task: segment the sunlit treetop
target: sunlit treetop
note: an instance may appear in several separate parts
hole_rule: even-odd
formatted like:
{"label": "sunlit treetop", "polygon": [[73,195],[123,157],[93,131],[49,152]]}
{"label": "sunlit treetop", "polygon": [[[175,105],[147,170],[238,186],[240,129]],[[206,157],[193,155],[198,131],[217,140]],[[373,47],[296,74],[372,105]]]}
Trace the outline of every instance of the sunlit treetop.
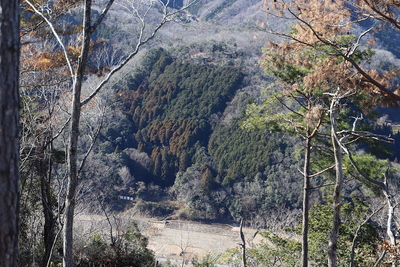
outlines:
{"label": "sunlit treetop", "polygon": [[[267,72],[277,77],[285,84],[287,89],[293,90],[310,91],[323,93],[338,89],[353,90],[357,92],[362,92],[365,104],[372,105],[397,105],[400,100],[399,90],[392,80],[398,73],[398,69],[384,70],[371,68],[366,65],[372,58],[374,53],[371,47],[373,43],[373,30],[377,31],[386,25],[392,25],[398,27],[397,18],[395,14],[399,13],[399,1],[349,1],[314,0],[282,1],[275,0],[263,2],[267,15],[283,19],[289,19],[293,23],[289,32],[282,32],[275,30],[273,25],[262,24],[271,32],[284,38],[279,42],[269,42],[261,60],[261,64]],[[373,19],[379,22],[377,26],[356,34],[354,30],[359,22],[368,19]]]}

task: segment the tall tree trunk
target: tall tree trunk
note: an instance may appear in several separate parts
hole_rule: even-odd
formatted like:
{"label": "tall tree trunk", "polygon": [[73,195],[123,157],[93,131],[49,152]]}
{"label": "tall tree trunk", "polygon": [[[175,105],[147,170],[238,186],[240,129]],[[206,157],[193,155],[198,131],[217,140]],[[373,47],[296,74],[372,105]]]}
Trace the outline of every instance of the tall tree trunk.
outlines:
{"label": "tall tree trunk", "polygon": [[45,251],[42,258],[42,266],[46,267],[51,257],[52,250],[53,244],[55,237],[55,231],[56,219],[53,212],[53,207],[55,206],[53,202],[51,187],[51,177],[52,165],[51,158],[40,160],[40,167],[39,174],[41,178],[41,194],[43,210],[44,218],[44,230],[43,234],[44,246]]}
{"label": "tall tree trunk", "polygon": [[244,236],[243,229],[244,219],[241,219],[240,226],[240,235],[242,243],[241,242],[242,252],[242,259],[243,267],[249,267],[247,266],[246,251],[246,241]]}
{"label": "tall tree trunk", "polygon": [[[395,234],[393,228],[394,214],[394,210],[396,205],[392,195],[390,193],[389,187],[387,179],[387,173],[385,173],[384,178],[384,183],[382,187],[382,190],[385,197],[387,201],[388,207],[387,229],[387,234],[389,238],[390,242],[390,245],[394,247],[397,245]],[[396,262],[397,261],[393,260],[392,265],[392,267],[396,267]]]}
{"label": "tall tree trunk", "polygon": [[74,267],[73,258],[73,229],[74,215],[76,200],[76,191],[78,175],[78,169],[77,156],[79,132],[79,125],[81,113],[81,105],[80,101],[85,69],[87,61],[90,43],[90,32],[91,0],[85,0],[84,22],[83,43],[76,73],[74,78],[73,89],[70,136],[68,147],[68,155],[67,157],[69,174],[68,177],[67,192],[65,206],[64,231],[63,232],[64,236],[63,251],[63,267]]}
{"label": "tall tree trunk", "polygon": [[304,160],[303,173],[304,184],[303,191],[303,206],[302,229],[302,267],[308,267],[308,239],[309,217],[309,205],[310,183],[310,164],[311,146],[311,142],[312,136],[311,138],[308,132],[307,134],[305,148]]}
{"label": "tall tree trunk", "polygon": [[339,111],[336,103],[339,100],[333,99],[330,110],[331,129],[331,135],[335,160],[335,164],[336,180],[333,195],[333,223],[328,245],[328,267],[337,267],[337,244],[339,236],[340,218],[340,213],[341,207],[340,203],[341,199],[341,193],[343,182],[343,170],[342,153],[342,149],[340,145],[336,135],[337,131],[337,120]]}
{"label": "tall tree trunk", "polygon": [[19,198],[20,194],[19,189],[19,52],[20,47],[19,30],[19,1],[15,0],[1,0],[0,3],[0,112],[0,265],[6,267],[16,266],[18,253],[19,213]]}
{"label": "tall tree trunk", "polygon": [[390,243],[392,246],[396,246],[397,244],[393,228],[394,214],[394,210],[396,205],[392,195],[390,192],[388,181],[388,171],[386,172],[384,176],[384,183],[382,184],[376,183],[377,185],[381,185],[382,190],[385,197],[387,201],[388,207],[387,231],[387,233],[389,237]]}
{"label": "tall tree trunk", "polygon": [[[109,0],[105,8],[92,26],[91,23],[91,8],[92,0],[84,0],[83,39],[83,43],[82,48],[76,69],[76,73],[72,73],[73,79],[73,90],[70,126],[70,133],[67,152],[68,173],[65,206],[65,215],[63,229],[63,236],[64,240],[63,247],[63,263],[64,267],[73,267],[73,225],[76,193],[77,181],[79,173],[78,167],[77,156],[79,133],[79,125],[81,113],[81,107],[90,101],[98,93],[114,74],[122,68],[137,54],[141,47],[150,41],[164,24],[171,20],[169,18],[177,12],[175,11],[168,14],[166,6],[163,10],[163,18],[154,28],[151,34],[146,39],[144,36],[146,25],[144,19],[139,24],[140,30],[139,39],[134,51],[127,56],[119,65],[111,70],[106,77],[97,87],[91,95],[81,102],[81,91],[84,78],[85,70],[88,61],[88,57],[90,46],[90,37],[103,20],[115,0]],[[192,1],[178,12],[182,11],[186,9],[196,1]],[[57,33],[53,29],[53,33],[57,36]],[[40,14],[42,14],[38,11],[34,11]],[[48,22],[49,26],[52,23]],[[73,71],[71,66],[71,73]],[[58,42],[62,45],[61,41]]]}

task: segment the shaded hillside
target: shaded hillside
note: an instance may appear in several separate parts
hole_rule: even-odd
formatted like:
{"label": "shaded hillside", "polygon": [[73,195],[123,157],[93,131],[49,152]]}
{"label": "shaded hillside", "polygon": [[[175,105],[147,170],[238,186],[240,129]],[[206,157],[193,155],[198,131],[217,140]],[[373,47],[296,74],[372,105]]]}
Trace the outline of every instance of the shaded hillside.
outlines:
{"label": "shaded hillside", "polygon": [[[151,63],[146,66],[147,70],[141,70],[126,79],[117,91],[116,108],[122,111],[132,124],[134,139],[122,145],[121,149],[128,147],[134,147],[150,155],[153,163],[151,171],[154,175],[153,182],[166,186],[172,185],[177,171],[185,169],[192,164],[196,146],[206,146],[212,130],[209,118],[212,114],[224,111],[228,102],[239,88],[243,79],[243,74],[235,68],[220,68],[176,62],[163,49],[152,51],[152,60],[149,56],[143,60]],[[116,145],[112,138],[105,137]]]}
{"label": "shaded hillside", "polygon": [[[164,47],[151,50],[114,86],[113,118],[107,122],[99,140],[97,160],[106,155],[104,163],[115,164],[108,173],[119,187],[113,191],[113,195],[124,194],[142,198],[147,194],[147,200],[159,201],[164,189],[168,189],[168,197],[183,204],[190,218],[218,218],[225,217],[238,218],[243,215],[264,217],[265,212],[283,207],[298,208],[301,194],[301,173],[297,171],[302,163],[295,155],[301,155],[301,142],[282,134],[278,135],[267,130],[263,131],[245,132],[239,126],[239,121],[244,117],[243,111],[248,103],[261,101],[263,88],[271,82],[271,78],[262,77],[257,61],[265,40],[271,37],[254,27],[256,20],[265,13],[259,11],[262,1],[252,1],[248,3],[244,1],[209,1],[191,11],[200,20],[196,24],[189,22],[170,25],[162,31],[163,38],[158,39],[155,44]],[[151,211],[169,209],[152,203]],[[191,26],[195,26],[197,34],[193,35]],[[380,63],[378,57],[373,64]],[[288,25],[281,24],[282,29]]]}
{"label": "shaded hillside", "polygon": [[[96,175],[96,186],[102,187],[111,180],[113,184],[107,193],[110,203],[118,203],[116,195],[129,195],[156,201],[163,195],[160,190],[168,187],[174,198],[188,208],[187,216],[191,218],[237,218],[245,214],[251,214],[281,207],[297,207],[299,199],[297,163],[291,155],[294,148],[294,141],[288,137],[283,138],[268,131],[259,131],[247,132],[239,127],[239,121],[244,117],[244,108],[247,104],[260,96],[260,88],[256,89],[252,83],[263,80],[253,72],[252,79],[248,79],[243,71],[252,72],[252,69],[240,69],[235,66],[238,59],[243,60],[245,56],[228,45],[215,43],[206,48],[190,48],[195,55],[201,50],[203,54],[201,58],[179,54],[186,49],[167,51],[161,48],[149,51],[142,61],[141,67],[134,70],[117,84],[114,95],[112,115],[103,128],[96,153],[91,159],[84,176],[91,180]],[[161,207],[154,203],[140,209],[152,209],[151,213],[162,214],[171,208]],[[215,62],[225,62],[224,67],[217,67]],[[150,189],[151,184],[162,187]],[[143,182],[144,188],[137,182]]]}

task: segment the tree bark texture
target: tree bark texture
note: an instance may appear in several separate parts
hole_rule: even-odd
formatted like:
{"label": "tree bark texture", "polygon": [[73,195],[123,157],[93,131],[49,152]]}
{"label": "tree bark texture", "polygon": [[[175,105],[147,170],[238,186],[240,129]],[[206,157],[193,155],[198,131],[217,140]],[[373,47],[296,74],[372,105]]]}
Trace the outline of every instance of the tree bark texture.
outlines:
{"label": "tree bark texture", "polygon": [[19,116],[19,50],[20,46],[19,29],[19,1],[13,0],[1,0],[0,3],[0,107],[0,266],[9,267],[17,265],[18,247],[19,219]]}
{"label": "tree bark texture", "polygon": [[387,186],[386,187],[385,191],[384,189],[384,194],[386,198],[388,206],[388,211],[387,228],[387,232],[390,242],[390,243],[392,246],[396,246],[396,240],[393,228],[394,214],[395,204],[389,192],[389,190]]}
{"label": "tree bark texture", "polygon": [[76,200],[76,191],[78,175],[78,168],[77,155],[79,132],[79,125],[81,113],[81,105],[80,100],[81,96],[81,92],[90,45],[90,28],[91,22],[90,18],[91,14],[91,0],[85,0],[84,30],[83,35],[83,44],[73,84],[73,96],[72,103],[70,137],[68,147],[68,155],[67,157],[69,173],[68,177],[64,224],[63,257],[63,267],[74,267],[73,256],[73,229],[74,215]]}
{"label": "tree bark texture", "polygon": [[242,257],[243,267],[249,267],[247,266],[246,251],[246,241],[244,236],[243,229],[244,220],[242,219],[241,218],[240,227],[240,235],[242,243],[241,242],[242,252]]}
{"label": "tree bark texture", "polygon": [[311,144],[311,138],[307,132],[305,148],[303,172],[304,177],[303,194],[303,206],[302,229],[302,267],[308,267],[308,239],[309,217],[309,205],[310,183],[310,166]]}
{"label": "tree bark texture", "polygon": [[[387,201],[388,207],[387,227],[387,234],[389,238],[390,242],[390,245],[394,247],[397,245],[396,239],[393,227],[394,215],[394,211],[396,204],[395,204],[391,194],[390,193],[388,183],[385,175],[385,181],[384,185],[383,192]],[[392,267],[396,267],[396,262],[397,261],[393,260],[392,265]]]}
{"label": "tree bark texture", "polygon": [[[55,240],[55,228],[57,222],[53,212],[53,207],[56,205],[53,201],[51,186],[52,158],[45,158],[38,161],[39,168],[38,172],[40,176],[41,188],[41,196],[43,209],[44,221],[44,229],[43,233],[44,247],[44,253],[42,257],[42,266],[46,267],[49,261],[50,261],[52,252],[53,244]],[[41,154],[45,154],[44,152]]]}
{"label": "tree bark texture", "polygon": [[339,236],[340,219],[341,203],[340,205],[341,197],[341,193],[343,182],[343,170],[342,153],[342,149],[340,145],[336,135],[337,131],[337,127],[338,109],[335,103],[339,100],[333,99],[330,112],[331,114],[331,134],[334,154],[335,162],[335,166],[336,180],[333,195],[333,221],[331,233],[329,238],[328,249],[328,267],[337,267],[337,244]]}

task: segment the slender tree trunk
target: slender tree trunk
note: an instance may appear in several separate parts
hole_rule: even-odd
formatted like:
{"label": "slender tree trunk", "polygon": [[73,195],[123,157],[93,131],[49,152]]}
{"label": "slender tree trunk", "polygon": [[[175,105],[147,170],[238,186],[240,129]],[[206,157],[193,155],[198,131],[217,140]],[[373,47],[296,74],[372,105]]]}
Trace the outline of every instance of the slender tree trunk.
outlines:
{"label": "slender tree trunk", "polygon": [[[397,245],[395,235],[393,230],[394,210],[395,206],[391,197],[389,193],[388,187],[387,186],[385,191],[384,189],[384,193],[387,200],[388,205],[388,209],[387,228],[387,233],[389,237],[390,243],[391,246],[395,247]],[[393,267],[397,266],[396,265],[396,260],[393,259],[392,266]]]}
{"label": "slender tree trunk", "polygon": [[337,267],[337,244],[339,236],[340,218],[341,202],[341,193],[343,182],[343,169],[342,154],[342,150],[336,136],[337,130],[337,126],[338,110],[335,104],[336,100],[332,100],[330,114],[331,112],[331,133],[334,155],[335,160],[335,164],[336,180],[333,195],[333,223],[328,245],[328,267]]}
{"label": "slender tree trunk", "polygon": [[42,260],[42,266],[45,267],[49,261],[50,256],[51,258],[52,249],[55,237],[55,230],[56,220],[53,211],[54,204],[53,201],[51,187],[51,169],[52,167],[51,158],[49,159],[45,159],[40,161],[40,167],[39,174],[41,178],[41,194],[43,210],[44,218],[44,230],[43,234],[44,246],[45,251]]}
{"label": "slender tree trunk", "polygon": [[[69,141],[67,151],[68,173],[65,206],[65,215],[63,229],[63,236],[64,240],[63,247],[63,263],[64,267],[73,267],[73,226],[77,181],[79,175],[78,170],[77,154],[79,134],[79,125],[81,113],[81,107],[90,101],[108,82],[111,77],[128,63],[138,52],[141,47],[152,39],[163,25],[168,22],[170,17],[177,12],[167,13],[167,8],[163,9],[165,13],[163,18],[155,28],[148,38],[144,38],[145,22],[141,21],[139,39],[135,49],[117,67],[113,68],[107,76],[97,87],[91,95],[81,102],[81,91],[90,47],[91,35],[100,24],[108,12],[115,0],[109,0],[105,8],[92,26],[91,23],[91,8],[92,0],[84,0],[83,39],[83,43],[81,53],[77,63],[76,72],[72,74],[73,78],[73,91],[71,113]],[[186,10],[187,6],[180,10]],[[191,5],[195,2],[192,2],[188,5]],[[56,36],[57,32],[53,31]]]}
{"label": "slender tree trunk", "polygon": [[388,210],[387,229],[387,233],[389,237],[390,243],[392,246],[396,246],[396,240],[395,235],[393,231],[393,227],[394,215],[395,204],[389,189],[387,178],[387,174],[385,174],[384,183],[382,187],[383,194],[384,194],[387,201],[388,206]]}
{"label": "slender tree trunk", "polygon": [[311,137],[309,137],[309,133],[307,133],[305,148],[306,148],[304,156],[304,164],[303,173],[304,177],[303,198],[303,206],[302,229],[302,267],[308,267],[308,239],[309,217],[309,205],[310,183],[310,166],[311,144]]}
{"label": "slender tree trunk", "polygon": [[240,226],[240,235],[242,243],[241,245],[242,249],[242,257],[243,267],[247,267],[246,250],[246,241],[244,236],[243,229],[244,219],[241,219]]}
{"label": "slender tree trunk", "polygon": [[396,246],[396,241],[395,236],[393,233],[393,225],[394,211],[394,207],[391,200],[389,198],[387,201],[389,206],[388,208],[388,212],[387,229],[387,233],[389,237],[390,243],[392,246]]}
{"label": "slender tree trunk", "polygon": [[18,247],[19,219],[19,199],[20,195],[19,188],[19,51],[20,47],[19,30],[19,1],[15,0],[1,0],[0,3],[0,112],[0,266],[11,267],[17,265]]}
{"label": "slender tree trunk", "polygon": [[[395,246],[397,245],[396,238],[393,229],[394,214],[395,204],[389,189],[387,178],[387,174],[385,174],[384,185],[382,189],[383,192],[387,201],[388,207],[387,229],[387,234],[389,238],[390,242],[390,245],[394,247]],[[396,262],[397,261],[393,260],[392,265],[392,267],[396,267]]]}
{"label": "slender tree trunk", "polygon": [[80,101],[85,69],[87,63],[90,41],[90,26],[91,4],[91,0],[85,0],[84,22],[83,43],[76,73],[74,78],[73,89],[70,136],[68,147],[68,158],[67,156],[69,174],[68,177],[67,191],[65,209],[64,228],[63,263],[64,267],[74,267],[73,258],[73,229],[74,215],[76,200],[76,191],[78,175],[78,169],[77,156],[79,132],[79,125],[81,113],[81,105]]}

